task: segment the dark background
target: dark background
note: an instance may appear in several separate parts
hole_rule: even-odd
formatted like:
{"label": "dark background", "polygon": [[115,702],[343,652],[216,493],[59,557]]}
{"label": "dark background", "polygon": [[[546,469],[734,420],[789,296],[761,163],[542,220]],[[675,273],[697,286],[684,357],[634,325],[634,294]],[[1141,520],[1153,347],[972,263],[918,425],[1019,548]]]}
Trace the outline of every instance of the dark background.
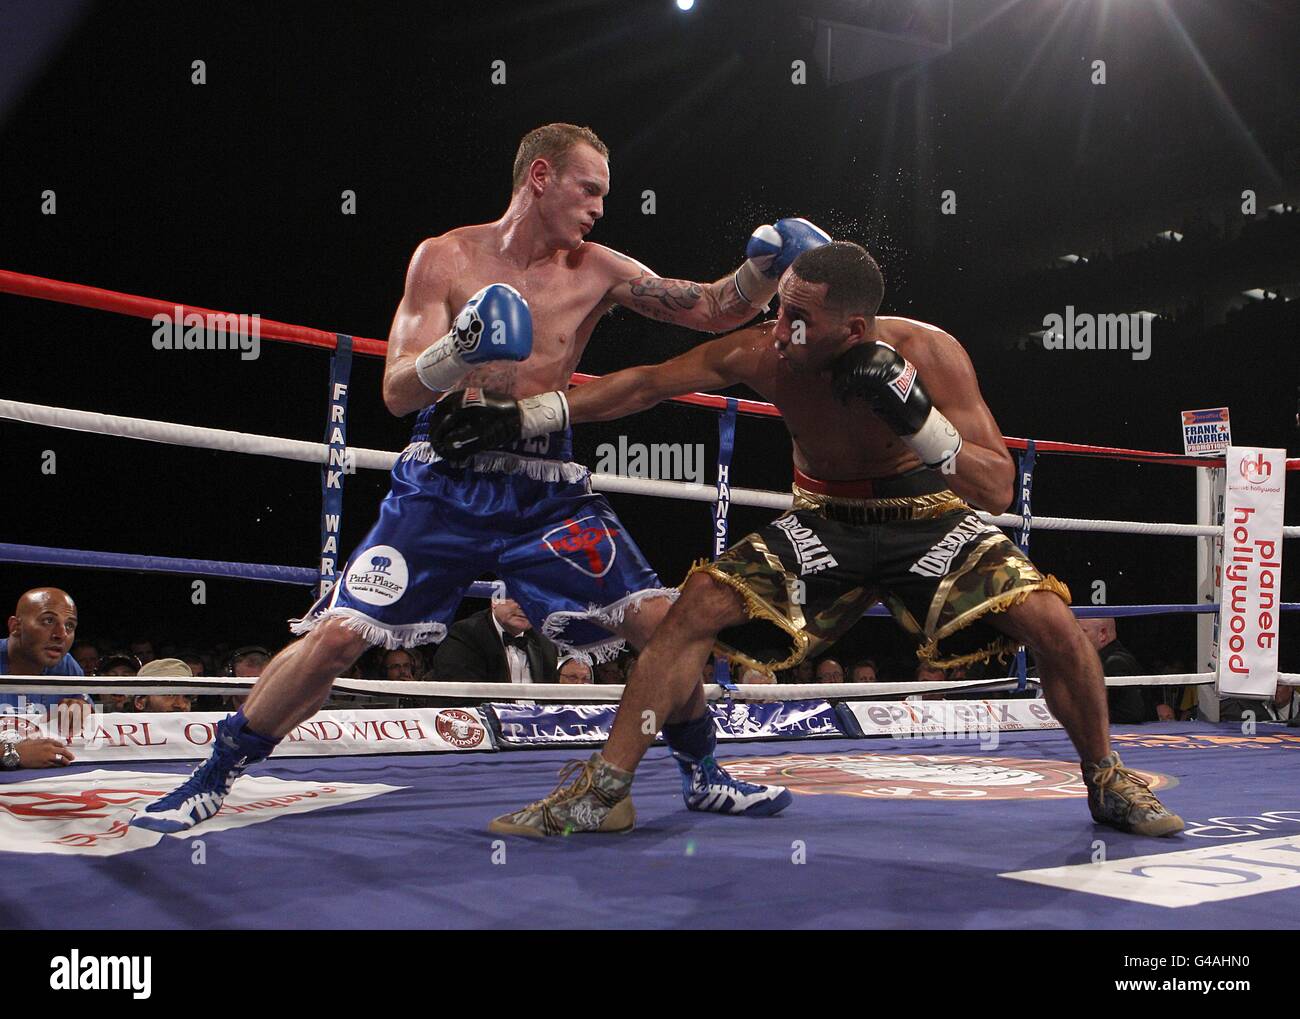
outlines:
{"label": "dark background", "polygon": [[[887,277],[886,312],[933,320],[967,345],[1003,434],[1178,451],[1180,409],[1230,405],[1236,442],[1300,450],[1296,429],[1300,352],[1300,231],[1294,210],[1300,185],[1299,22],[1292,3],[959,1],[947,53],[832,84],[817,66],[811,16],[830,16],[900,31],[924,31],[938,4],[711,1],[684,15],[667,0],[615,3],[568,0],[522,4],[8,4],[0,14],[0,265],[17,271],[361,335],[385,337],[411,251],[423,237],[499,216],[508,202],[510,167],[519,138],[537,124],[561,120],[591,125],[611,147],[612,193],[593,239],[630,253],[664,275],[713,280],[734,268],[755,225],[798,214],[874,250]],[[0,422],[0,542],[312,566],[319,550],[319,470],[306,465]],[[150,322],[0,294],[0,395],[12,399],[319,441],[323,430],[328,364],[324,352],[266,342],[256,362],[229,352],[155,352]],[[83,637],[280,646],[311,594],[293,586],[209,580],[206,606],[190,605],[190,577],[0,565],[0,603],[35,585],[62,585],[79,603]],[[1032,554],[1085,600],[1100,579],[1111,603],[1194,600],[1193,540],[1038,532]],[[1041,456],[1034,490],[1036,514],[1191,521],[1193,470]],[[612,501],[668,583],[711,548],[708,506],[613,495]],[[1118,351],[1046,351],[1029,335],[1068,303],[1085,312],[1159,312],[1149,361]],[[598,327],[582,368],[599,373],[681,352],[700,336],[617,311]],[[634,441],[717,443],[712,413],[664,406],[628,422],[580,429],[579,459],[624,432]],[[742,419],[732,479],[739,486],[782,490],[789,484],[789,441],[778,422]],[[363,447],[400,449],[410,428],[382,408],[378,359],[355,365],[349,441]],[[1184,616],[1123,622],[1122,636],[1144,662],[1193,663],[1194,623]],[[365,471],[347,480],[344,553],[369,527],[387,479]],[[899,650],[888,623],[865,620],[846,642],[847,657]],[[1284,668],[1300,662],[1294,616],[1284,625]],[[771,516],[733,507],[733,536]],[[343,189],[357,192],[357,216],[339,213]],[[808,61],[807,85],[791,84],[793,59]],[[192,60],[207,62],[207,85],[190,84]],[[1242,215],[1242,190],[1257,192],[1258,215]],[[956,215],[940,215],[942,190],[956,191]],[[657,215],[641,215],[642,190],[656,191]],[[494,59],[506,61],[507,85],[489,83]],[[44,190],[57,192],[57,216],[40,214]],[[57,474],[40,472],[42,450],[56,451]],[[1089,81],[1095,59],[1106,60],[1106,85]],[[1241,295],[1254,286],[1280,295],[1264,303]],[[1181,244],[1155,239],[1165,228],[1184,233]]]}

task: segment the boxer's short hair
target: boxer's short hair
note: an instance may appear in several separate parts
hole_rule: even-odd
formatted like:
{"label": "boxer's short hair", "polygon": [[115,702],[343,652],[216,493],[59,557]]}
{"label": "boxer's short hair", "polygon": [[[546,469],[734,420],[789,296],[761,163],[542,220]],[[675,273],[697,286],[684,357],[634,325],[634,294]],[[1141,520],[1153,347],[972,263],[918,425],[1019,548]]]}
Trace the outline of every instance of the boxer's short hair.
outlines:
{"label": "boxer's short hair", "polygon": [[883,300],[884,283],[880,268],[869,252],[855,242],[835,241],[804,252],[795,259],[792,269],[799,278],[809,283],[827,283],[826,304],[834,310],[873,317],[878,311]]}
{"label": "boxer's short hair", "polygon": [[608,160],[609,149],[590,128],[564,123],[553,123],[534,129],[524,136],[519,145],[513,166],[513,190],[518,190],[523,184],[533,161],[538,158],[546,158],[559,170],[563,170],[566,154],[577,145],[585,143],[593,148]]}

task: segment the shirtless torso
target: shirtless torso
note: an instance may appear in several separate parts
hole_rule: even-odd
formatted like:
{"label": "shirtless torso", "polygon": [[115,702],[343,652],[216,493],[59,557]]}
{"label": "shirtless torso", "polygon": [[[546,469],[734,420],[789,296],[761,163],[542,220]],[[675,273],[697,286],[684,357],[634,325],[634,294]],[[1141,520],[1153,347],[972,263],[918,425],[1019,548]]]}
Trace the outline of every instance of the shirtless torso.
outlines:
{"label": "shirtless torso", "polygon": [[[863,401],[840,402],[832,393],[830,369],[799,368],[781,354],[774,339],[778,323],[768,322],[712,340],[664,364],[628,369],[572,391],[569,400],[573,422],[613,419],[686,392],[744,384],[777,406],[792,437],[794,466],[805,474],[826,481],[889,477],[919,466],[919,459]],[[875,318],[868,338],[887,342],[915,366],[936,407],[956,426],[966,441],[950,479],[953,490],[980,508],[1000,513],[1010,500],[1013,464],[992,414],[983,401],[969,356],[952,336],[932,325],[904,318],[882,316]]]}
{"label": "shirtless torso", "polygon": [[390,336],[384,386],[385,402],[393,413],[404,416],[438,398],[415,378],[411,365],[422,350],[446,332],[458,311],[477,291],[491,283],[506,283],[518,290],[528,304],[533,324],[533,352],[524,362],[500,361],[477,367],[457,387],[476,386],[519,399],[545,391],[566,389],[599,319],[617,304],[650,318],[699,329],[719,332],[745,322],[755,311],[737,298],[729,278],[710,284],[659,277],[642,264],[603,245],[585,242],[572,250],[558,250],[525,265],[505,254],[505,228],[499,223],[462,227],[423,242],[416,252],[407,275],[406,292],[396,314]]}

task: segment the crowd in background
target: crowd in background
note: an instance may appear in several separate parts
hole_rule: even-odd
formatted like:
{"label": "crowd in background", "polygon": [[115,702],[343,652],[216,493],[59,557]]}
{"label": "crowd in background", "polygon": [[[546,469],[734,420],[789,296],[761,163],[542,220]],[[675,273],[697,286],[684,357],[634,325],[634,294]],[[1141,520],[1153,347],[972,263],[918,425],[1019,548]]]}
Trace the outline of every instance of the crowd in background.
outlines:
{"label": "crowd in background", "polygon": [[[125,640],[82,636],[72,598],[55,588],[24,593],[8,623],[8,637],[0,642],[0,673],[151,679],[203,677],[257,678],[273,658],[273,649],[224,641],[204,648],[177,645],[161,635],[141,635]],[[341,678],[412,682],[461,682],[623,684],[636,661],[631,650],[592,664],[583,656],[566,654],[534,628],[516,601],[504,598],[454,624],[440,644],[406,648],[372,648]],[[1007,676],[1006,665],[979,663],[944,670],[919,662],[901,662],[860,657],[842,660],[832,651],[779,673],[731,666],[728,678],[736,683],[793,685],[927,681],[939,685]],[[1108,689],[1111,722],[1125,724],[1186,719],[1196,716],[1196,687],[1148,685]],[[1082,628],[1098,652],[1106,676],[1181,674],[1189,670],[1182,663],[1156,662],[1148,669],[1119,641],[1115,619],[1081,619]],[[107,711],[154,712],[231,709],[243,702],[243,695],[213,695],[97,693],[93,697]],[[1258,720],[1286,721],[1297,715],[1296,697],[1291,687],[1280,687],[1272,701],[1223,701],[1222,718],[1233,719],[1251,711]],[[1033,686],[1025,690],[979,691],[978,697],[1038,696]],[[717,663],[711,656],[701,672],[705,683],[718,680]],[[420,703],[400,696],[400,688],[385,690],[391,703]],[[944,699],[943,692],[912,692],[914,699]],[[332,706],[355,706],[360,703],[344,693]],[[0,705],[13,703],[16,697],[0,693]],[[28,700],[38,703],[59,699],[37,696]],[[956,690],[954,697],[972,696]]]}

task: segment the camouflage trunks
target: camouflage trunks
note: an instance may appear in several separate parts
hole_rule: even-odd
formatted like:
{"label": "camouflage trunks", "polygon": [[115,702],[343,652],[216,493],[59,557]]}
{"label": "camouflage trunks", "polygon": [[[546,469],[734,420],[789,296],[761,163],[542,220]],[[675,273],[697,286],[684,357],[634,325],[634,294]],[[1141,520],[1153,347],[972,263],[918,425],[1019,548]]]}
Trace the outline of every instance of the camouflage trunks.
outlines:
{"label": "camouflage trunks", "polygon": [[917,658],[943,669],[1014,653],[1017,645],[982,618],[1018,603],[1038,589],[1058,594],[1068,605],[1071,595],[1063,583],[1039,571],[1002,531],[981,522],[969,505],[944,486],[938,473],[924,470],[894,478],[874,481],[821,483],[797,473],[793,511],[743,539],[714,561],[697,564],[690,573],[705,572],[741,593],[750,620],[719,633],[717,651],[742,664],[771,672],[821,653],[843,635],[875,601],[883,599],[897,623],[915,639]]}

